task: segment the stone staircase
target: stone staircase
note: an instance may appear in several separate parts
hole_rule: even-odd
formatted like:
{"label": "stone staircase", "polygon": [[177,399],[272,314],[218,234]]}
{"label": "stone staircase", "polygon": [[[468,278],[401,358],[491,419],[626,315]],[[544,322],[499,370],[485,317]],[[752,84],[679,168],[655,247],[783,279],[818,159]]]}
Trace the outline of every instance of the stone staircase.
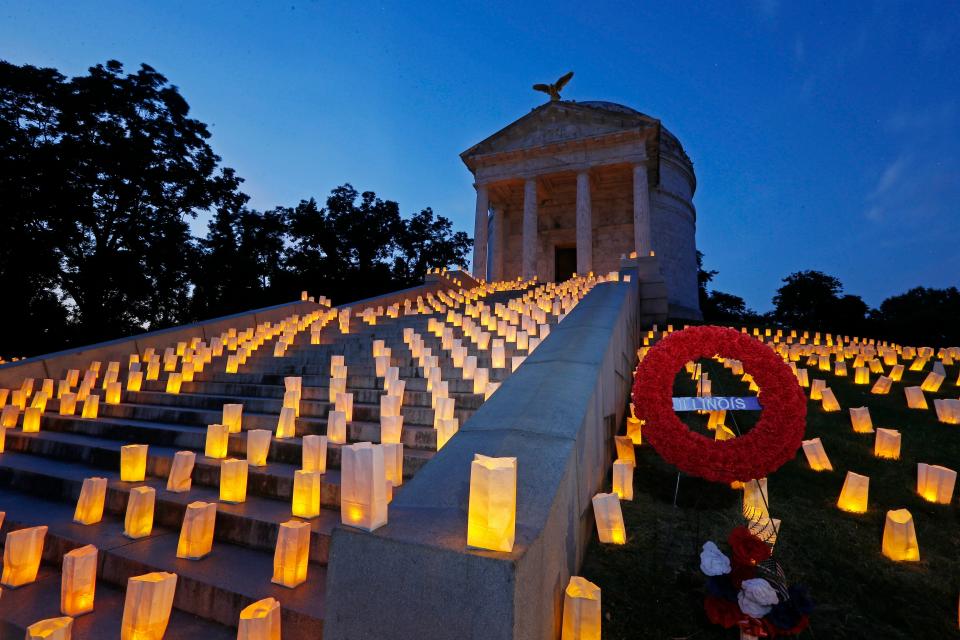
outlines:
{"label": "stone staircase", "polygon": [[[36,582],[16,589],[4,589],[0,601],[0,638],[23,636],[24,627],[38,620],[59,616],[59,570],[65,552],[90,543],[99,549],[96,609],[75,621],[74,638],[118,637],[127,579],[157,570],[175,573],[179,578],[167,638],[233,638],[242,608],[269,596],[281,603],[283,635],[287,640],[322,637],[327,565],[331,533],[340,523],[340,444],[329,443],[319,517],[310,520],[311,540],[307,582],[291,590],[271,583],[274,550],[280,524],[290,520],[294,472],[302,465],[302,435],[326,434],[331,356],[342,355],[348,368],[347,390],[354,394],[353,419],[347,430],[348,442],[380,441],[380,403],[384,380],[376,376],[372,342],[381,339],[392,352],[390,361],[406,384],[403,405],[403,476],[410,477],[432,458],[438,446],[430,395],[422,368],[403,339],[403,329],[414,329],[436,356],[456,407],[455,416],[462,426],[484,401],[428,328],[431,318],[443,320],[446,313],[380,316],[374,326],[353,317],[349,333],[342,335],[335,319],[320,331],[320,344],[311,344],[310,330],[300,331],[282,358],[273,356],[275,337],[264,343],[235,374],[225,373],[227,350],[175,394],[165,392],[165,372],[155,381],[144,381],[140,391],[124,391],[119,405],[102,402],[96,419],[58,414],[59,400],[49,399],[37,434],[7,428],[5,450],[0,456],[0,512],[5,512],[0,541],[11,531],[34,525],[48,525],[41,572]],[[207,425],[221,422],[223,404],[243,404],[242,432],[229,435],[228,457],[245,458],[247,429],[275,430],[283,401],[285,376],[302,376],[303,391],[295,438],[272,439],[266,467],[249,467],[246,502],[237,505],[218,501],[221,460],[203,456]],[[217,502],[213,552],[201,560],[177,559],[176,547],[186,505],[194,501]],[[156,490],[153,534],[134,541],[121,535],[129,490],[145,484]],[[72,520],[83,479],[96,476],[109,479],[104,516],[97,525],[78,525]],[[120,481],[120,448],[128,444],[149,444],[145,482]],[[190,492],[167,492],[166,480],[175,453],[186,450],[197,453]],[[489,371],[491,383],[509,376],[511,356],[523,355],[513,343],[505,343],[506,367]],[[490,293],[481,300],[491,306],[524,295],[528,284],[517,289]],[[477,358],[477,367],[492,367],[490,351],[478,351],[458,327],[453,332]]]}

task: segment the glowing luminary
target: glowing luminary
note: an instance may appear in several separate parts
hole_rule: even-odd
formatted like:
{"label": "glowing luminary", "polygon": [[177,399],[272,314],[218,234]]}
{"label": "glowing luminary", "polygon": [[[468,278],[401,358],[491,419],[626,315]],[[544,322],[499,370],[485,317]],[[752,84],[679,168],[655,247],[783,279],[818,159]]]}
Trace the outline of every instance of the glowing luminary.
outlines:
{"label": "glowing luminary", "polygon": [[291,520],[280,524],[273,562],[273,573],[272,582],[288,588],[293,588],[305,582],[307,577],[311,527],[310,522]]}
{"label": "glowing luminary", "polygon": [[0,426],[7,428],[12,428],[16,427],[19,417],[20,409],[14,405],[9,405],[3,407],[0,411]]}
{"label": "glowing luminary", "polygon": [[880,376],[871,389],[871,394],[882,395],[889,393],[892,383],[892,379],[885,376]]}
{"label": "glowing luminary", "polygon": [[242,428],[242,420],[243,404],[224,404],[222,410],[222,416],[221,423],[227,427],[229,433],[239,433]]}
{"label": "glowing luminary", "polygon": [[869,477],[861,475],[848,470],[844,483],[837,505],[842,510],[854,513],[863,513],[867,510],[869,486]]}
{"label": "glowing luminary", "polygon": [[957,471],[942,466],[919,463],[918,470],[917,491],[919,495],[929,502],[941,504],[951,504],[957,477]]}
{"label": "glowing luminary", "polygon": [[247,431],[247,440],[246,453],[248,462],[251,466],[260,467],[266,466],[272,438],[272,431],[257,429]]}
{"label": "glowing luminary", "polygon": [[144,482],[148,453],[148,445],[132,444],[121,447],[120,464],[120,480],[124,482]]}
{"label": "glowing luminary", "polygon": [[346,416],[344,412],[340,411],[329,411],[327,418],[327,430],[326,434],[330,443],[344,444],[346,441]]}
{"label": "glowing luminary", "polygon": [[321,506],[322,474],[315,472],[309,472],[297,469],[294,476],[292,500],[292,512],[294,516],[308,519],[318,517],[320,513]]}
{"label": "glowing luminary", "polygon": [[345,524],[366,530],[372,531],[387,523],[386,481],[383,454],[383,449],[368,442],[363,442],[341,447],[341,520]]}
{"label": "glowing luminary", "polygon": [[71,640],[73,623],[73,618],[69,616],[63,616],[41,620],[32,624],[27,627],[25,636],[26,640]]}
{"label": "glowing luminary", "polygon": [[195,463],[196,455],[193,451],[179,451],[174,456],[168,476],[166,487],[167,491],[175,493],[181,493],[189,491],[192,485],[192,471]]}
{"label": "glowing luminary", "polygon": [[280,602],[271,597],[269,597],[250,604],[241,611],[238,626],[237,640],[281,640],[281,617]]}
{"label": "glowing luminary", "polygon": [[340,393],[337,397],[335,404],[336,411],[340,411],[344,414],[346,422],[348,423],[352,422],[353,414],[353,393]]}
{"label": "glowing luminary", "polygon": [[130,578],[127,583],[121,627],[120,640],[162,640],[167,628],[175,594],[177,578],[177,574],[162,572],[156,572]]}
{"label": "glowing luminary", "polygon": [[475,454],[471,469],[468,516],[467,544],[472,547],[507,552],[512,551],[515,535],[517,480],[517,459],[512,457],[497,458]]}
{"label": "glowing luminary", "polygon": [[924,410],[928,408],[927,402],[922,389],[919,387],[914,386],[904,388],[908,408]]}
{"label": "glowing luminary", "polygon": [[943,374],[938,373],[934,371],[928,374],[921,385],[921,389],[926,392],[936,393],[939,390],[945,378]]}
{"label": "glowing luminary", "polygon": [[840,411],[841,408],[833,392],[830,388],[825,388],[821,391],[822,397],[822,407],[825,412],[833,412]]}
{"label": "glowing luminary", "polygon": [[402,399],[399,397],[391,395],[382,395],[380,398],[380,413],[381,417],[386,417],[401,416],[401,409]]}
{"label": "glowing luminary", "polygon": [[60,604],[60,610],[63,615],[76,617],[92,611],[94,607],[98,550],[94,545],[87,545],[75,549],[63,555]]}
{"label": "glowing luminary", "polygon": [[325,473],[326,468],[328,436],[314,435],[308,435],[303,437],[302,442],[302,470],[310,472]]}
{"label": "glowing luminary", "polygon": [[822,401],[822,391],[826,388],[826,384],[825,380],[818,379],[814,379],[810,388],[810,397],[809,397],[811,401]]}
{"label": "glowing luminary", "polygon": [[601,591],[598,586],[581,577],[572,576],[565,590],[563,611],[561,640],[601,640]]}
{"label": "glowing luminary", "polygon": [[155,497],[155,489],[147,486],[139,486],[131,489],[129,493],[124,523],[124,535],[132,539],[142,538],[150,535],[153,526]]}
{"label": "glowing luminary", "polygon": [[592,499],[599,541],[603,543],[622,544],[626,543],[626,536],[622,513],[618,496],[614,493],[597,493]]}
{"label": "glowing luminary", "polygon": [[238,372],[239,364],[239,359],[238,355],[228,355],[227,358],[225,368],[225,372],[229,374],[235,374]]}
{"label": "glowing luminary", "polygon": [[248,464],[247,460],[227,459],[221,462],[220,486],[219,488],[221,501],[231,503],[243,503],[246,499],[248,471]]}
{"label": "glowing luminary", "polygon": [[6,433],[6,427],[0,425],[0,453],[3,453],[5,449]]}
{"label": "glowing luminary", "polygon": [[868,407],[860,407],[858,408],[850,408],[849,410],[852,426],[855,433],[873,433],[874,429]]}
{"label": "glowing luminary", "polygon": [[453,436],[458,430],[458,420],[455,418],[451,418],[447,419],[440,419],[436,425],[436,436],[437,450],[439,451]]}
{"label": "glowing luminary", "polygon": [[718,425],[725,425],[726,410],[708,411],[708,419],[707,428],[710,430],[715,430]]}
{"label": "glowing luminary", "polygon": [[900,456],[901,436],[900,432],[892,429],[877,428],[874,449],[875,456],[879,458],[898,460]]}
{"label": "glowing luminary", "polygon": [[613,463],[612,479],[613,491],[621,500],[633,501],[633,482],[635,465],[629,461],[622,460],[618,460]]}
{"label": "glowing luminary", "polygon": [[870,373],[868,368],[864,367],[856,367],[854,373],[854,383],[860,385],[866,385],[870,383]]}
{"label": "glowing luminary", "polygon": [[381,416],[381,428],[380,439],[381,443],[400,443],[402,438],[403,420],[403,416]]}
{"label": "glowing luminary", "polygon": [[296,418],[294,409],[288,408],[282,408],[278,420],[276,431],[276,435],[277,439],[285,439],[295,437]]}
{"label": "glowing luminary", "polygon": [[82,412],[82,418],[96,419],[98,415],[99,403],[99,396],[95,395],[88,395],[84,401]]}
{"label": "glowing luminary", "polygon": [[399,443],[384,443],[382,446],[384,453],[384,466],[386,479],[395,487],[401,486],[403,482],[403,445]]}
{"label": "glowing luminary", "polygon": [[197,501],[188,504],[185,511],[176,553],[178,558],[187,559],[201,559],[210,553],[212,549],[216,514],[216,503],[209,503]]}
{"label": "glowing luminary", "polygon": [[766,477],[758,480],[751,480],[744,483],[743,495],[742,512],[745,518],[752,520],[763,518],[769,518],[769,497]]}
{"label": "glowing luminary", "polygon": [[174,394],[179,394],[181,389],[182,377],[181,373],[177,372],[170,372],[168,376],[165,389],[167,393]]}
{"label": "glowing luminary", "polygon": [[92,477],[83,480],[73,519],[75,523],[86,525],[96,524],[101,521],[104,509],[106,491],[108,482],[106,478]]}
{"label": "glowing luminary", "polygon": [[912,514],[906,509],[889,510],[886,515],[882,541],[882,554],[894,561],[918,561],[920,557],[918,544]]}
{"label": "glowing luminary", "polygon": [[635,465],[636,463],[634,444],[631,438],[626,436],[614,436],[617,454],[617,459],[629,462]]}
{"label": "glowing luminary", "polygon": [[485,368],[476,368],[473,379],[473,394],[484,394],[489,382],[489,369]]}
{"label": "glowing luminary", "polygon": [[228,449],[229,433],[228,426],[221,424],[212,424],[207,426],[204,454],[207,458],[222,459],[226,457]]}
{"label": "glowing luminary", "polygon": [[6,537],[4,548],[2,577],[0,577],[0,584],[7,587],[14,588],[35,582],[41,559],[45,537],[48,527],[44,526],[36,526],[9,532]]}
{"label": "glowing luminary", "polygon": [[833,467],[825,451],[820,438],[814,438],[814,439],[802,441],[802,447],[810,468],[814,471],[832,471]]}
{"label": "glowing luminary", "polygon": [[455,412],[455,398],[439,397],[436,400],[436,405],[434,409],[434,427],[436,428],[441,420],[454,418]]}
{"label": "glowing luminary", "polygon": [[40,427],[42,414],[42,410],[34,407],[27,407],[24,411],[22,426],[22,431],[25,433],[36,433],[40,431]]}
{"label": "glowing luminary", "polygon": [[59,402],[59,415],[66,416],[70,416],[74,415],[76,411],[77,397],[75,393],[70,392],[66,392],[61,395]]}

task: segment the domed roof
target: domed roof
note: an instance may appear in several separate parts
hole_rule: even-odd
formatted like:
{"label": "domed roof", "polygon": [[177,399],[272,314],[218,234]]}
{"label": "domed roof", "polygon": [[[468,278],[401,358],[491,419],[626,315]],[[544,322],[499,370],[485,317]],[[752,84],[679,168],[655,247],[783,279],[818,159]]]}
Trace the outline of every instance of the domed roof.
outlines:
{"label": "domed roof", "polygon": [[645,116],[643,117],[651,117],[638,111],[628,106],[617,103],[606,101],[579,101],[575,104],[592,107],[634,115]]}

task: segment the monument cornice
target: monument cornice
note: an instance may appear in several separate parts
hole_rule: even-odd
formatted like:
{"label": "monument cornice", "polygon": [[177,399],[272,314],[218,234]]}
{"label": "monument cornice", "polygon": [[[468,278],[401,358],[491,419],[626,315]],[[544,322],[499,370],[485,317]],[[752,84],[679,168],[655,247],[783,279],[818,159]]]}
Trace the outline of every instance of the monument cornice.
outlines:
{"label": "monument cornice", "polygon": [[[508,162],[513,162],[554,156],[558,154],[612,147],[626,143],[647,142],[647,133],[649,129],[638,127],[639,128],[556,141],[534,146],[482,154],[472,155],[462,158],[471,170],[483,167]],[[645,144],[636,148],[632,154],[642,161],[647,159]]]}

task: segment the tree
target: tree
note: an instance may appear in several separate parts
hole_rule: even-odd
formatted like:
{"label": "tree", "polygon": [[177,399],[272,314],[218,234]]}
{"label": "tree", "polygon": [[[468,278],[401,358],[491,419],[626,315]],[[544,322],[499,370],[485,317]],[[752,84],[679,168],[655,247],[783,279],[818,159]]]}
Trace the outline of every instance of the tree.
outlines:
{"label": "tree", "polygon": [[237,192],[222,200],[209,224],[207,236],[198,241],[200,256],[191,277],[195,285],[192,298],[193,318],[200,319],[233,313],[287,301],[292,298],[282,294],[278,286],[284,282],[285,266],[283,259],[285,247],[286,221],[282,209],[260,212],[246,208],[248,197],[244,194]]}
{"label": "tree", "polygon": [[435,216],[432,209],[428,207],[403,222],[403,227],[396,240],[398,247],[398,254],[393,267],[395,281],[402,286],[410,286],[423,281],[429,269],[464,264],[473,242],[465,232],[452,232],[452,221],[442,216]]}
{"label": "tree", "polygon": [[50,223],[49,215],[55,208],[67,177],[56,159],[59,112],[55,105],[64,77],[53,69],[40,69],[27,65],[20,67],[0,61],[0,289],[3,293],[4,313],[0,314],[0,357],[16,357],[60,348],[67,325],[67,313],[58,288],[61,256]]}
{"label": "tree", "polygon": [[916,287],[902,294],[885,299],[872,315],[879,325],[879,330],[888,338],[906,344],[936,346],[950,346],[960,344],[960,292],[955,286],[943,289]]}
{"label": "tree", "polygon": [[815,270],[792,273],[783,279],[784,285],[779,288],[773,299],[775,319],[788,327],[806,330],[832,330],[833,315],[843,284],[836,278]]}
{"label": "tree", "polygon": [[698,295],[700,308],[706,320],[707,316],[706,309],[710,306],[708,289],[707,286],[719,272],[715,270],[706,271],[703,267],[704,254],[698,250],[696,252],[696,259],[698,271]]}

